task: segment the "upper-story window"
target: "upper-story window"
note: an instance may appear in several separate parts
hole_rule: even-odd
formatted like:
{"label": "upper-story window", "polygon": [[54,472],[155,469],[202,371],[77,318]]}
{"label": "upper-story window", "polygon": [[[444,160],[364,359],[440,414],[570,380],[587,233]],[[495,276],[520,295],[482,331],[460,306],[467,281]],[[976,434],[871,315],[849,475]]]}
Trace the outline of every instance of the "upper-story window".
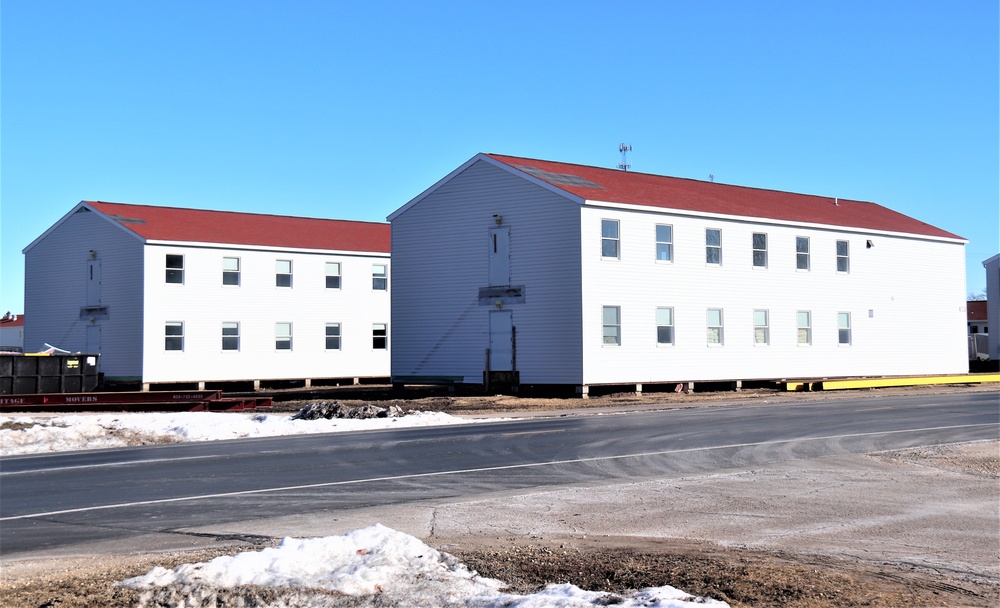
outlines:
{"label": "upper-story window", "polygon": [[601,224],[602,233],[601,248],[601,254],[603,258],[620,258],[620,252],[619,222],[615,220],[602,219]]}
{"label": "upper-story window", "polygon": [[656,249],[656,261],[672,261],[672,225],[667,225],[657,224],[655,227]]}
{"label": "upper-story window", "polygon": [[236,257],[223,257],[223,272],[222,281],[223,285],[240,286],[240,258]]}
{"label": "upper-story window", "polygon": [[275,267],[275,285],[278,287],[292,287],[292,260],[276,260]]}
{"label": "upper-story window", "polygon": [[383,264],[374,264],[372,267],[372,275],[373,279],[372,288],[374,290],[387,290],[387,266]]}
{"label": "upper-story window", "polygon": [[810,243],[808,237],[796,237],[796,268],[800,270],[810,270]]}
{"label": "upper-story window", "polygon": [[849,262],[849,242],[845,240],[838,240],[836,243],[836,252],[837,272],[848,273],[850,265]]}
{"label": "upper-story window", "polygon": [[334,262],[327,262],[325,265],[325,284],[327,289],[341,289],[341,264]]}
{"label": "upper-story window", "polygon": [[721,230],[717,229],[706,229],[706,264],[721,265],[722,259]]}
{"label": "upper-story window", "polygon": [[171,283],[182,284],[184,281],[184,256],[175,254],[166,254],[166,270],[165,279],[166,283]]}
{"label": "upper-story window", "polygon": [[767,248],[767,233],[753,233],[752,238],[752,254],[753,258],[752,262],[754,267],[759,267],[766,268],[768,255]]}

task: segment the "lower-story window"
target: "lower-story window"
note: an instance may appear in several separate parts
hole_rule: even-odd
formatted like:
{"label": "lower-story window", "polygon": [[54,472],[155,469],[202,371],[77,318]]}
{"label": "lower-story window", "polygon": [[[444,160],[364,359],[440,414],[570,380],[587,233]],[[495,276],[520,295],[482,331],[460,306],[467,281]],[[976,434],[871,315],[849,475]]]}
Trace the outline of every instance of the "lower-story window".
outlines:
{"label": "lower-story window", "polygon": [[656,312],[657,336],[657,344],[662,345],[670,345],[674,344],[674,330],[673,307],[657,307]]}
{"label": "lower-story window", "polygon": [[797,340],[799,345],[811,345],[811,313],[808,311],[797,311],[797,326],[798,336]]}
{"label": "lower-story window", "polygon": [[376,323],[372,325],[373,349],[387,349],[387,324],[381,323]]}
{"label": "lower-story window", "polygon": [[275,346],[276,350],[292,350],[292,324],[285,322],[279,322],[275,324]]}
{"label": "lower-story window", "polygon": [[222,322],[222,351],[238,351],[240,347],[239,322]]}
{"label": "lower-story window", "polygon": [[325,327],[325,332],[326,350],[341,350],[341,323],[327,323]]}
{"label": "lower-story window", "polygon": [[840,312],[838,315],[838,342],[842,345],[851,345],[851,321],[849,312]]}
{"label": "lower-story window", "polygon": [[603,344],[621,346],[621,324],[620,307],[616,306],[604,306],[602,310],[603,328]]}
{"label": "lower-story window", "polygon": [[709,345],[721,345],[724,343],[723,328],[723,309],[707,309],[707,341]]}
{"label": "lower-story window", "polygon": [[768,311],[766,310],[758,309],[753,311],[754,319],[754,343],[758,345],[765,345],[769,344],[769,334]]}
{"label": "lower-story window", "polygon": [[183,351],[184,345],[184,326],[183,322],[165,322],[165,350]]}

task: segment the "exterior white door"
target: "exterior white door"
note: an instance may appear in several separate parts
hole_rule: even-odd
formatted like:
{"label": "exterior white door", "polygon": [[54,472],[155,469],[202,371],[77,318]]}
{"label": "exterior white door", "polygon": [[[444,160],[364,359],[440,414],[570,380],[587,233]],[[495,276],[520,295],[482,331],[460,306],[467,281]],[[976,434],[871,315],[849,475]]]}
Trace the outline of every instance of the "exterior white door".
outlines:
{"label": "exterior white door", "polygon": [[490,371],[513,371],[513,328],[511,311],[490,311]]}
{"label": "exterior white door", "polygon": [[495,286],[510,285],[510,227],[496,227],[489,230],[489,286]]}

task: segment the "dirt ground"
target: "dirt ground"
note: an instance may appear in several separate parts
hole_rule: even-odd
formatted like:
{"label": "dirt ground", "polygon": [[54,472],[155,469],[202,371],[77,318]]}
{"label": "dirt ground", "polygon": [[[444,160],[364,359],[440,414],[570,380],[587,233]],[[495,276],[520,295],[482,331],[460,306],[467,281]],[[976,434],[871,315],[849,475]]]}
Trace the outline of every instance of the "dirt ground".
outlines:
{"label": "dirt ground", "polygon": [[[890,556],[860,558],[848,555],[744,547],[682,538],[643,538],[631,536],[568,536],[557,533],[550,535],[484,535],[453,539],[440,549],[453,554],[482,575],[506,581],[514,592],[534,591],[550,583],[571,583],[588,590],[620,591],[667,584],[697,595],[721,599],[737,607],[785,606],[798,608],[853,607],[1000,606],[1000,577],[965,576],[960,573],[918,567]],[[272,543],[249,543],[195,552],[89,557],[4,563],[0,584],[0,608],[69,608],[139,606],[138,591],[114,586],[114,582],[147,573],[154,566],[172,567],[278,543],[277,537]],[[457,415],[559,415],[581,409],[604,408],[701,407],[750,400],[781,400],[788,397],[772,391],[750,391],[740,394],[678,395],[671,393],[637,395],[621,394],[586,399],[520,399],[509,397],[440,395],[396,401],[406,409],[446,411]],[[943,471],[995,490],[1000,479],[1000,448],[996,442],[909,450],[873,455],[880,461]],[[275,590],[243,588],[216,595],[211,602],[187,604],[193,606],[264,606],[280,598]],[[285,597],[286,605],[381,606],[377,598],[322,597],[323,604],[294,604]],[[275,403],[277,411],[295,411],[314,394],[302,399],[283,399]],[[325,398],[349,402],[362,395],[346,392]],[[996,554],[1000,532],[1000,520],[995,537],[984,540]],[[907,394],[906,388],[877,394]],[[806,398],[831,398],[820,394]]]}

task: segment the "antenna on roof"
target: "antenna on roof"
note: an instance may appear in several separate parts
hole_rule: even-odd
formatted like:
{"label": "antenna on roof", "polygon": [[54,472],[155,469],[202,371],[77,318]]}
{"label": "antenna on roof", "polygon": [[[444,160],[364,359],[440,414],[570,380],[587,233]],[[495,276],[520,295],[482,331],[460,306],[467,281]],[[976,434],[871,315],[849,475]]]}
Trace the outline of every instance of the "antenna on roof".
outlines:
{"label": "antenna on roof", "polygon": [[714,183],[715,178],[714,174],[709,174],[708,179],[709,177],[709,181]]}
{"label": "antenna on roof", "polygon": [[627,162],[627,152],[632,151],[632,146],[628,144],[621,143],[619,147],[620,152],[622,157],[622,162],[617,165],[620,170],[627,171],[631,166],[631,164]]}

